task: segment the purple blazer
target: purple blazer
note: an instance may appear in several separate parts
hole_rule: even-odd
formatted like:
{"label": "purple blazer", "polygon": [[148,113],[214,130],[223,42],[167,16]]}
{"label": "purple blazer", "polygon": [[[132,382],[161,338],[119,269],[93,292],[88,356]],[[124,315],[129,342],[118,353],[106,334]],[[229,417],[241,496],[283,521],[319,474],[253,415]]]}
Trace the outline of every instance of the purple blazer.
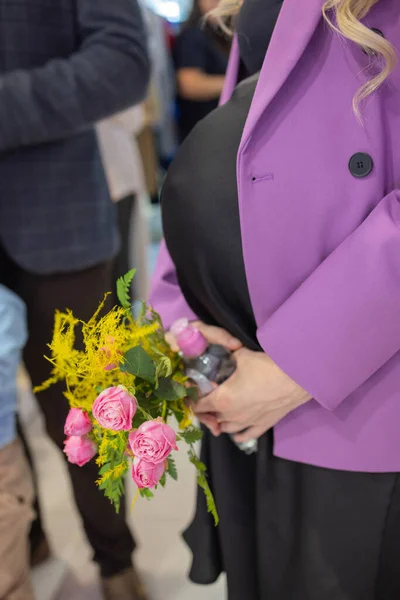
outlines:
{"label": "purple blazer", "polygon": [[[275,426],[275,454],[284,458],[330,468],[371,472],[400,471],[400,71],[398,67],[384,86],[362,105],[364,125],[358,122],[351,107],[355,92],[376,69],[376,59],[332,31],[322,19],[323,0],[285,0],[266,56],[238,153],[237,172],[243,250],[248,284],[262,348],[288,374],[315,398]],[[163,245],[153,283],[152,302],[163,317],[166,328],[179,317],[195,318],[179,290],[171,258]],[[398,0],[380,0],[365,20],[367,27],[376,28],[398,49],[400,45],[400,12]],[[234,44],[224,96],[227,100],[235,84],[238,64],[238,47]]]}

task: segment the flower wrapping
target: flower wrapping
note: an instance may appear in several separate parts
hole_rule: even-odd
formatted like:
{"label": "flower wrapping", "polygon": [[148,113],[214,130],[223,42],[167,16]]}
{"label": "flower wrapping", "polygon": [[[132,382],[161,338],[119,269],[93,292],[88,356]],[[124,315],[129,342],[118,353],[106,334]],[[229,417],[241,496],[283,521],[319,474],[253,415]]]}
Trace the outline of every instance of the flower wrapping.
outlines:
{"label": "flower wrapping", "polygon": [[[47,359],[52,365],[51,377],[34,391],[39,392],[60,381],[65,382],[65,395],[71,407],[65,425],[66,438],[64,452],[71,463],[82,466],[95,457],[99,470],[97,483],[118,511],[124,490],[124,478],[129,472],[137,486],[139,495],[150,499],[159,488],[167,484],[168,478],[177,480],[178,476],[174,455],[178,450],[178,444],[187,446],[188,458],[197,471],[197,480],[206,495],[208,509],[218,524],[218,516],[213,496],[207,480],[206,468],[196,455],[195,445],[202,437],[202,431],[193,424],[190,402],[196,400],[196,389],[187,386],[183,363],[179,354],[173,352],[166,341],[160,318],[147,304],[143,303],[139,315],[134,319],[129,292],[135,270],[117,280],[117,294],[120,304],[106,311],[107,294],[90,320],[86,322],[79,321],[70,311],[56,312],[53,338],[49,346],[51,354]],[[178,432],[171,426],[178,423]]]}

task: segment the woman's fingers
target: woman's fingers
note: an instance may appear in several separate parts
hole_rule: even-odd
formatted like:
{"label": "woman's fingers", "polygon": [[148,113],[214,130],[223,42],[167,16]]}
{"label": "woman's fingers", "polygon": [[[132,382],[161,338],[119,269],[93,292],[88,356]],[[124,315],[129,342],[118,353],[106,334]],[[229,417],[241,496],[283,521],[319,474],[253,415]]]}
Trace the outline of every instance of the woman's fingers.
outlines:
{"label": "woman's fingers", "polygon": [[254,439],[257,439],[263,435],[267,431],[273,426],[270,427],[258,426],[251,427],[244,431],[233,436],[234,441],[237,443],[244,443]]}
{"label": "woman's fingers", "polygon": [[225,330],[219,327],[212,326],[206,325],[201,322],[196,322],[192,324],[199,329],[204,336],[211,344],[215,344],[223,346],[231,351],[235,351],[239,349],[242,345],[240,341]]}
{"label": "woman's fingers", "polygon": [[224,422],[220,423],[221,432],[231,434],[236,434],[242,432],[244,428],[243,424],[242,424],[235,422]]}
{"label": "woman's fingers", "polygon": [[250,427],[241,432],[234,435],[234,440],[237,442],[247,442],[253,439],[257,439],[272,428],[292,410],[286,406],[281,408],[270,411],[260,418],[258,424]]}
{"label": "woman's fingers", "polygon": [[240,422],[246,413],[243,416],[243,411],[236,410],[232,411],[233,397],[234,399],[233,393],[235,389],[236,377],[235,373],[226,381],[219,385],[215,385],[215,390],[205,396],[200,397],[196,404],[195,409],[196,414],[209,413],[215,413],[220,423],[226,421],[233,421]]}
{"label": "woman's fingers", "polygon": [[165,336],[165,338],[170,347],[173,352],[179,352],[179,348],[176,342],[175,336],[170,332],[167,332]]}
{"label": "woman's fingers", "polygon": [[221,433],[221,428],[215,416],[210,414],[203,414],[198,416],[199,421],[208,428],[215,437],[218,437]]}
{"label": "woman's fingers", "polygon": [[[242,347],[242,343],[225,330],[219,327],[206,325],[200,321],[192,322],[192,325],[201,331],[201,332],[210,344],[215,344],[223,346],[233,352],[236,351]],[[172,350],[178,353],[179,349],[175,338],[171,332],[167,332],[165,337]]]}
{"label": "woman's fingers", "polygon": [[199,418],[205,413],[213,413],[218,412],[217,405],[218,407],[218,398],[220,394],[220,386],[215,385],[215,390],[205,396],[200,397],[194,406],[194,410],[196,414]]}

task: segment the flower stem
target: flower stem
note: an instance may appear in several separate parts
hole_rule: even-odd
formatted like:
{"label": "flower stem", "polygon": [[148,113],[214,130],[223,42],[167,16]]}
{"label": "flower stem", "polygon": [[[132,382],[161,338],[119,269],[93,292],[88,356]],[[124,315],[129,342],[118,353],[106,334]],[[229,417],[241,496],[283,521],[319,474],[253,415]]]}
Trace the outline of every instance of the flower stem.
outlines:
{"label": "flower stem", "polygon": [[133,499],[131,507],[131,511],[133,511],[136,503],[140,495],[140,491],[141,490],[137,489],[137,492],[134,498]]}

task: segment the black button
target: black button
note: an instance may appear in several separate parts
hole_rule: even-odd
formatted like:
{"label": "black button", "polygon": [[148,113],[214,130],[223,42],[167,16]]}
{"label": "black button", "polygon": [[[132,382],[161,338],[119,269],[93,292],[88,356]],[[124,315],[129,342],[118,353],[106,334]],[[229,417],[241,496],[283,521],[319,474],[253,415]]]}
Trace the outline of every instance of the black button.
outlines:
{"label": "black button", "polygon": [[371,172],[373,168],[373,161],[370,155],[365,153],[360,152],[353,155],[350,159],[349,164],[349,168],[350,172],[354,177],[361,178],[367,177]]}
{"label": "black button", "polygon": [[[383,33],[380,29],[376,28],[371,28],[371,32],[372,31],[378,35],[384,38],[385,38],[384,34]],[[373,55],[376,53],[374,52],[369,50],[363,49],[364,54],[371,55],[369,54]]]}

